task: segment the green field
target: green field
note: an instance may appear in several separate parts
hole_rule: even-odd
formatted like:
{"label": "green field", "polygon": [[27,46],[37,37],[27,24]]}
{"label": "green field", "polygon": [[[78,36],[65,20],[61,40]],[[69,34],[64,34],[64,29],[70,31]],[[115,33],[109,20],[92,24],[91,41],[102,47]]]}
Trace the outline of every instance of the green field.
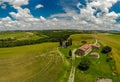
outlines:
{"label": "green field", "polygon": [[[98,35],[97,35],[100,42],[104,45],[108,45],[112,47],[114,49],[112,50],[113,56],[115,60],[117,71],[120,75],[120,42],[119,44],[120,39],[120,35],[118,34],[119,35],[113,34],[106,35],[100,34]],[[104,39],[103,40],[103,38],[104,38]]]}
{"label": "green field", "polygon": [[35,40],[46,37],[45,35],[38,36],[37,37],[36,32],[2,32],[4,33],[0,33],[0,39],[8,39],[9,37],[9,39],[22,40]]}
{"label": "green field", "polygon": [[87,41],[88,43],[92,43],[96,40],[95,39],[92,34],[74,34],[69,37],[72,38],[73,42],[73,46],[76,46],[74,45],[78,46],[79,45],[80,46],[81,45],[81,41]]}
{"label": "green field", "polygon": [[[100,54],[100,58],[98,59],[91,57],[88,55],[85,57],[89,58],[92,64],[91,63],[90,69],[84,72],[85,71],[80,71],[77,67],[81,59],[82,58],[76,58],[76,67],[75,82],[94,82],[97,78],[101,77],[106,78],[110,78],[114,80],[115,82],[119,82],[120,80],[120,75],[119,77],[120,72],[119,67],[120,69],[120,55],[117,55],[120,53],[119,49],[120,49],[119,47],[120,43],[119,44],[120,38],[119,39],[120,35],[114,35],[98,34],[99,35],[93,34],[75,34],[70,37],[74,39],[73,40],[74,44],[71,46],[79,45],[80,48],[81,42],[81,41],[85,40],[86,41],[89,43],[93,43],[97,37],[99,43],[100,42],[103,46],[107,45],[112,47],[113,49],[112,54],[114,58],[115,59],[110,62],[111,63],[106,62],[106,55],[101,53],[101,49],[94,52],[98,52]],[[113,76],[112,73],[117,71],[118,74],[117,74]]]}
{"label": "green field", "polygon": [[[59,46],[58,42],[50,42],[37,44],[24,46],[19,47],[5,48],[0,48],[0,82],[68,82],[68,80],[70,73],[71,69],[71,65],[72,61],[71,60],[71,56],[69,56],[69,50],[73,50],[78,48],[82,45],[81,41],[87,41],[87,43],[94,43],[96,40],[97,38],[99,45],[100,43],[101,47],[100,50],[95,50],[91,52],[98,52],[100,56],[100,58],[99,59],[89,56],[89,54],[86,56],[91,62],[90,68],[86,71],[82,71],[78,69],[78,64],[80,63],[81,59],[76,57],[75,63],[74,64],[76,68],[75,75],[75,82],[95,82],[96,79],[100,77],[106,78],[110,78],[114,80],[114,82],[119,82],[120,80],[120,69],[119,71],[120,65],[120,42],[119,44],[120,39],[120,35],[118,34],[111,34],[98,33],[94,34],[73,34],[69,37],[72,38],[73,44],[73,45],[66,48],[61,47],[57,47]],[[37,39],[46,37],[49,35],[44,35],[44,32],[42,35],[42,31],[40,35],[35,34],[38,32],[5,32],[0,34],[0,39],[3,39],[14,38],[17,40],[37,40]],[[105,46],[107,45],[111,47],[112,47],[112,52],[113,60],[110,62],[106,62],[106,55],[101,53],[101,50],[103,46]],[[54,32],[53,32],[51,36],[54,36]],[[57,35],[55,35],[54,40],[56,36],[57,38]],[[112,74],[115,73],[114,75]]]}
{"label": "green field", "polygon": [[44,43],[42,44],[34,45],[18,47],[10,48],[0,48],[0,82],[54,82],[56,81],[59,74],[61,70],[62,65],[62,61],[61,58],[57,52],[57,49],[58,43]]}

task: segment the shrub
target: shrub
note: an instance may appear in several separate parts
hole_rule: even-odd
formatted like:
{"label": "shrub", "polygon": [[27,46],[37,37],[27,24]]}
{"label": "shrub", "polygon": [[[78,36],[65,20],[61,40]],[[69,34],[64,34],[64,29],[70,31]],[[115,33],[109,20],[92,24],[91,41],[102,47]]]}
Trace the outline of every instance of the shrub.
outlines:
{"label": "shrub", "polygon": [[85,71],[89,69],[91,63],[89,59],[87,58],[82,58],[80,63],[79,63],[78,67],[80,70]]}
{"label": "shrub", "polygon": [[101,52],[105,54],[106,54],[112,51],[112,48],[108,46],[104,46],[106,47],[103,47]]}
{"label": "shrub", "polygon": [[86,41],[81,41],[82,44],[86,44],[88,42]]}

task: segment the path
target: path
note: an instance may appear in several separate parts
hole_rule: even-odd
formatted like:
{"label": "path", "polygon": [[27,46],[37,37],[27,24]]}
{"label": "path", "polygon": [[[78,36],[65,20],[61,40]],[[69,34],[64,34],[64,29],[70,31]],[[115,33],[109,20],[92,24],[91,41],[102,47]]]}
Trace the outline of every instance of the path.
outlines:
{"label": "path", "polygon": [[69,64],[69,63],[66,59],[64,55],[60,52],[58,48],[57,47],[57,51],[60,56],[61,56],[62,60],[65,64]]}
{"label": "path", "polygon": [[97,38],[94,44],[96,45],[98,42]]}
{"label": "path", "polygon": [[72,64],[71,71],[69,77],[68,82],[74,82],[75,74],[75,68],[74,64],[75,60],[75,53],[76,49],[75,48],[72,52]]}
{"label": "path", "polygon": [[[68,82],[74,82],[75,74],[75,65],[74,67],[75,59],[75,51],[78,49],[74,49],[72,52],[72,64],[71,71],[69,77]],[[57,47],[57,50],[59,54],[62,58],[63,62],[68,62],[64,56],[59,50]],[[98,43],[97,38],[94,44],[97,44]]]}
{"label": "path", "polygon": [[[76,49],[75,48],[72,52],[72,65],[70,75],[68,81],[69,82],[74,82],[75,72],[74,61],[75,63],[75,53]],[[57,49],[57,50],[59,54],[62,58],[63,62],[65,63],[69,62],[65,59],[64,55],[60,52],[58,48]]]}
{"label": "path", "polygon": [[[75,65],[74,67],[75,59],[75,51],[78,49],[74,49],[72,52],[72,64],[71,71],[69,77],[68,82],[74,82],[75,74]],[[97,44],[98,42],[97,38],[94,44]]]}
{"label": "path", "polygon": [[[75,63],[75,53],[76,49],[75,48],[72,52],[72,64],[71,71],[69,77],[68,82],[74,82],[75,72],[74,61]],[[68,62],[65,57],[59,50],[59,48],[57,48],[57,50],[62,59],[65,64],[69,63]]]}
{"label": "path", "polygon": [[63,54],[59,51],[58,47],[57,46],[57,51],[58,53],[61,57],[63,62],[65,62],[65,59]]}

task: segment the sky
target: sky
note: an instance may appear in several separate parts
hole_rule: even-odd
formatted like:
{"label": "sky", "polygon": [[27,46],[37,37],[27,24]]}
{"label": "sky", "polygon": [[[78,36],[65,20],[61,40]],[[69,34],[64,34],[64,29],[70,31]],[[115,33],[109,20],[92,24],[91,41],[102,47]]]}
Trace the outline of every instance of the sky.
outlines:
{"label": "sky", "polygon": [[61,29],[69,29],[88,30],[120,30],[120,0],[0,0],[0,31],[15,30],[42,30]]}

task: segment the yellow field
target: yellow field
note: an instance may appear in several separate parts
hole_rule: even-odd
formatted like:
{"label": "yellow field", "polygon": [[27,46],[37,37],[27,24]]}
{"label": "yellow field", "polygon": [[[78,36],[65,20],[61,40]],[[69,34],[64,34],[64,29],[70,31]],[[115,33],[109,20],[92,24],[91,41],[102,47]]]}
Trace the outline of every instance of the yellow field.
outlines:
{"label": "yellow field", "polygon": [[0,48],[0,82],[55,82],[60,72],[62,66],[62,62],[61,58],[58,53],[57,51],[58,43],[45,43],[41,44],[33,45],[19,47],[9,48]]}

